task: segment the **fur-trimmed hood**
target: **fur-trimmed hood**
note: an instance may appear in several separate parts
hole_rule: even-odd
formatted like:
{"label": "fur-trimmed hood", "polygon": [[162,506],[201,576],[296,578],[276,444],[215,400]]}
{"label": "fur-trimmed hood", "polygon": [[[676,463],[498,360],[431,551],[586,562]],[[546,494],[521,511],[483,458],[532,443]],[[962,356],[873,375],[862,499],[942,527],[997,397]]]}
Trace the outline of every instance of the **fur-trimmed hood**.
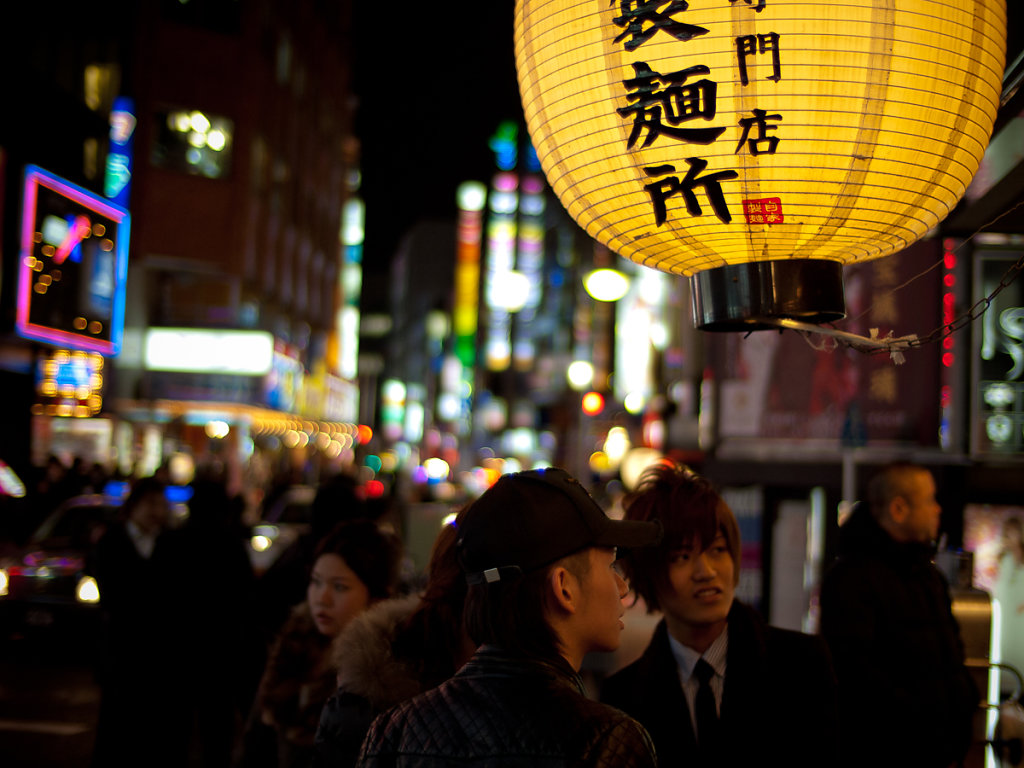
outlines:
{"label": "fur-trimmed hood", "polygon": [[375,710],[381,710],[420,693],[421,687],[418,675],[407,663],[395,658],[392,647],[398,628],[418,607],[420,600],[417,595],[388,599],[376,604],[354,619],[334,641],[331,651],[332,661],[337,671],[337,681],[340,689],[365,698]]}

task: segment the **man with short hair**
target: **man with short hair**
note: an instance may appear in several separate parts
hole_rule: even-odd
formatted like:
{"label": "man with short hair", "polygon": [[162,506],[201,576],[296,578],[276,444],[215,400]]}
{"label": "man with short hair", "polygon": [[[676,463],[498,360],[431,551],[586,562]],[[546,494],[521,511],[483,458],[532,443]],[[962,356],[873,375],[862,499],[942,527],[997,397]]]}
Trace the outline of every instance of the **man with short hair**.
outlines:
{"label": "man with short hair", "polygon": [[964,663],[964,650],[945,578],[932,562],[941,514],[934,477],[926,468],[899,462],[883,469],[869,482],[868,505],[859,504],[840,529],[839,558],[826,573],[821,592],[821,632],[831,650],[839,683],[842,765],[912,765],[921,768],[943,768],[960,763],[971,744],[973,717],[979,706],[979,693]]}
{"label": "man with short hair", "polygon": [[740,531],[735,515],[710,481],[685,466],[665,461],[645,470],[635,490],[624,499],[627,521],[659,521],[665,531],[660,545],[629,556],[624,562],[633,587],[651,613],[660,612],[663,616],[641,658],[604,680],[600,699],[636,717],[651,734],[662,766],[730,766],[777,765],[805,767],[831,766],[835,755],[836,714],[835,679],[824,644],[818,637],[766,625],[754,609],[734,598],[740,574]]}
{"label": "man with short hair", "polygon": [[377,717],[364,741],[358,765],[364,768],[453,765],[469,766],[592,766],[596,768],[654,767],[653,747],[645,729],[627,715],[586,697],[578,671],[587,652],[615,650],[619,646],[626,585],[616,567],[616,548],[651,546],[661,537],[657,524],[610,520],[589,494],[563,470],[552,468],[505,475],[465,510],[457,542],[459,560],[470,584],[465,609],[466,628],[480,649],[453,678]]}

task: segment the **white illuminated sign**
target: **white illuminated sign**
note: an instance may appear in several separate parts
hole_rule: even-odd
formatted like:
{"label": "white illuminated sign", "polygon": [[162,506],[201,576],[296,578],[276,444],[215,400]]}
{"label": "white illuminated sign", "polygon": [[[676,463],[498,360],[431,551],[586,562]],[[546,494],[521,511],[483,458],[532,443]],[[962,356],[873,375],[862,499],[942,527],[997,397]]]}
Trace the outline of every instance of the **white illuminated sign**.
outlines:
{"label": "white illuminated sign", "polygon": [[146,370],[261,376],[270,372],[273,358],[273,338],[270,333],[257,331],[171,328],[150,328],[146,335],[144,359]]}

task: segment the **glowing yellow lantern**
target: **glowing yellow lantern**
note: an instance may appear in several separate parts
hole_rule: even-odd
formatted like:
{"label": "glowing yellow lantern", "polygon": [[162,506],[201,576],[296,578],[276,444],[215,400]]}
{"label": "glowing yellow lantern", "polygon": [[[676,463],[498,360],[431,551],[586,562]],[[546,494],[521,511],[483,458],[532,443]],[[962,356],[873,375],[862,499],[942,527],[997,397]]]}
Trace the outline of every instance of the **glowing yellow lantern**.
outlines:
{"label": "glowing yellow lantern", "polygon": [[1006,11],[1004,0],[872,0],[844,4],[804,0],[517,0],[515,22],[516,58],[520,91],[529,132],[550,184],[568,211],[588,234],[622,256],[649,267],[693,277],[694,322],[708,330],[763,327],[766,318],[783,316],[818,322],[844,317],[842,265],[890,255],[918,240],[953,210],[979,166],[996,117],[1005,57]]}

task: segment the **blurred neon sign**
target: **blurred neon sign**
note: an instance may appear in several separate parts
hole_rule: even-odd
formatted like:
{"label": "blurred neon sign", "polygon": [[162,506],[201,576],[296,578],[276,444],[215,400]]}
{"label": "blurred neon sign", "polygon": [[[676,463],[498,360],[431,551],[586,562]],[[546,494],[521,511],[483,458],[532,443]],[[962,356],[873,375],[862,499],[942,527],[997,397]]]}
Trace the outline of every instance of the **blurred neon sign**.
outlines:
{"label": "blurred neon sign", "polygon": [[114,356],[119,353],[122,342],[130,215],[125,209],[36,166],[27,166],[25,181],[15,330],[22,337],[73,349]]}
{"label": "blurred neon sign", "polygon": [[78,350],[56,350],[49,354],[44,353],[39,356],[36,388],[38,401],[32,412],[60,416],[89,417],[98,414],[102,407],[103,370],[104,366],[103,357],[97,353],[89,353]]}
{"label": "blurred neon sign", "polygon": [[106,196],[122,207],[128,208],[133,161],[133,139],[136,123],[134,101],[126,97],[118,97],[114,102],[110,117],[109,148],[105,170],[104,191]]}

